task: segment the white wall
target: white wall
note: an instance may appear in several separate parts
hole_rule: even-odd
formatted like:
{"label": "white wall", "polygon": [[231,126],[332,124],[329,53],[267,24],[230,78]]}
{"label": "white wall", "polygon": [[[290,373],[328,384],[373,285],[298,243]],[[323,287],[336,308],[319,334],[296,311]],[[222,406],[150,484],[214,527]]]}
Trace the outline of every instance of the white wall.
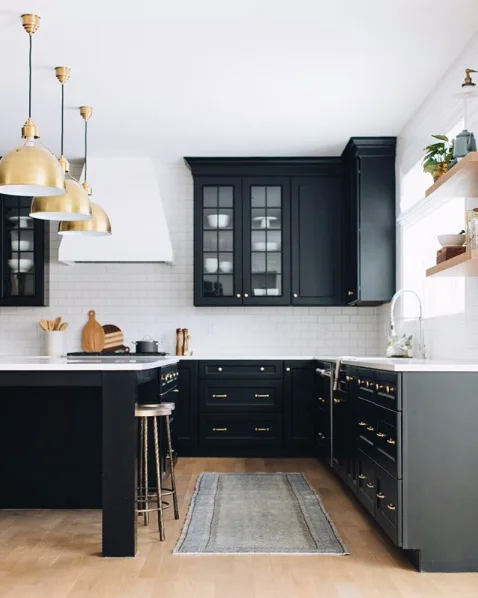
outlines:
{"label": "white wall", "polygon": [[193,188],[191,175],[183,164],[173,165],[157,165],[159,183],[171,232],[175,261],[173,266],[162,264],[81,264],[66,266],[57,262],[58,238],[54,230],[51,235],[51,281],[50,306],[46,308],[0,308],[0,354],[40,354],[42,346],[38,320],[60,315],[71,324],[68,340],[69,350],[80,350],[80,331],[86,321],[88,309],[96,309],[99,323],[119,325],[128,341],[148,335],[164,341],[166,351],[174,352],[175,332],[176,327],[189,327],[192,337],[192,346],[196,353],[271,355],[351,354],[372,355],[377,353],[378,320],[375,308],[308,308],[304,307],[260,308],[194,308],[193,304]]}
{"label": "white wall", "polygon": [[[433,315],[425,320],[425,340],[432,358],[478,358],[478,278],[467,278],[460,281],[441,278],[425,278],[425,269],[434,263],[421,264],[421,279],[417,281],[416,289],[423,297],[425,313]],[[417,200],[424,195],[426,185],[432,183],[431,176],[422,189],[417,189],[415,198],[409,197],[410,189],[403,184],[404,178],[423,156],[423,149],[431,140],[430,134],[449,132],[463,116],[463,102],[452,96],[460,91],[460,86],[464,78],[464,68],[478,68],[478,34],[467,46],[457,59],[438,85],[416,112],[399,136],[397,147],[397,214],[400,214],[400,203],[409,205],[411,200]],[[389,317],[389,306],[384,306],[379,310],[378,343],[383,344],[386,340]],[[478,97],[469,106],[469,119],[466,127],[478,136]],[[398,267],[398,289],[404,285],[403,272],[400,272],[401,254],[399,242]],[[435,225],[431,216],[423,220],[424,235],[431,232],[427,229]],[[456,219],[454,216],[453,230],[446,230],[446,222],[440,225],[443,229],[434,231],[433,235],[441,233],[458,232],[455,228]],[[415,249],[418,264],[422,258],[421,249],[418,245]],[[439,315],[441,304],[446,304],[443,315]],[[433,239],[437,247],[430,247],[433,251],[439,248],[438,243]],[[432,260],[428,250],[426,261]],[[457,309],[453,310],[453,301]],[[463,221],[461,228],[466,228]]]}

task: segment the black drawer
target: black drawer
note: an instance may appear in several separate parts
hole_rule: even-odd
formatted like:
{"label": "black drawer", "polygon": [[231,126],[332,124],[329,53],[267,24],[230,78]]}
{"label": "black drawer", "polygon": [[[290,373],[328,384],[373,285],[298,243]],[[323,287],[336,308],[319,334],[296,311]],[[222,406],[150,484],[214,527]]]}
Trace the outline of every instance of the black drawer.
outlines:
{"label": "black drawer", "polygon": [[379,404],[391,409],[400,410],[402,408],[401,404],[400,381],[399,377],[396,373],[383,371],[379,371],[377,374],[377,386],[376,399]]}
{"label": "black drawer", "polygon": [[273,378],[282,379],[283,375],[283,361],[261,360],[239,360],[235,361],[231,360],[220,360],[216,361],[199,361],[199,372],[200,378],[218,379],[231,378],[244,378],[244,377],[256,379],[267,378]]}
{"label": "black drawer", "polygon": [[281,380],[258,380],[254,379],[236,380],[201,380],[200,385],[200,411],[238,411],[249,412],[280,411],[282,407],[282,389],[283,385]]}
{"label": "black drawer", "polygon": [[253,447],[278,446],[282,444],[282,429],[281,416],[273,414],[269,415],[253,414],[201,414],[200,419],[200,445],[204,447]]}
{"label": "black drawer", "polygon": [[401,478],[402,474],[401,461],[401,413],[384,408],[358,397],[357,404],[357,446],[365,453],[395,477]]}
{"label": "black drawer", "polygon": [[376,499],[376,512],[375,516],[377,522],[398,547],[402,545],[402,515],[401,511],[402,497],[401,480],[396,479],[380,467],[376,465],[376,486],[377,490]]}
{"label": "black drawer", "polygon": [[372,515],[375,516],[376,492],[375,465],[371,459],[361,451],[359,449],[357,452],[356,468],[357,482],[357,496],[359,500]]}

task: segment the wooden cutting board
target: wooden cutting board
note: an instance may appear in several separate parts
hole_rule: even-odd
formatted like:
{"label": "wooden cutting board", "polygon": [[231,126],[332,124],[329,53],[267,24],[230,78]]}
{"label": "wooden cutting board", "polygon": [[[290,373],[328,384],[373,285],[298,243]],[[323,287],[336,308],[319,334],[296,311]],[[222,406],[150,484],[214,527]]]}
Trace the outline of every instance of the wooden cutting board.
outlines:
{"label": "wooden cutting board", "polygon": [[87,323],[82,330],[82,347],[84,352],[100,352],[103,350],[105,341],[105,332],[100,324],[95,320],[95,311],[91,309],[88,313],[89,318]]}
{"label": "wooden cutting board", "polygon": [[129,347],[124,346],[124,335],[120,328],[114,325],[104,325],[103,329],[105,333],[105,340],[104,344],[103,353],[111,353],[117,351],[122,351],[129,352]]}

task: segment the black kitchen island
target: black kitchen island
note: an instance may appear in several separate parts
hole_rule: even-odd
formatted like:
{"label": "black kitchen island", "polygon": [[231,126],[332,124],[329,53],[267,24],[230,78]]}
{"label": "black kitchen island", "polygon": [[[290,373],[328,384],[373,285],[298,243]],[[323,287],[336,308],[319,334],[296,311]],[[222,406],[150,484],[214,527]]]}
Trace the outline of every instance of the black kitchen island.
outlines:
{"label": "black kitchen island", "polygon": [[83,360],[52,358],[6,357],[0,361],[0,509],[48,508],[101,508],[103,513],[102,524],[102,555],[108,557],[133,557],[136,552],[136,518],[135,514],[137,431],[134,409],[139,396],[147,389],[147,396],[157,396],[161,382],[161,371],[178,362],[173,358],[144,357],[116,360],[112,357]]}

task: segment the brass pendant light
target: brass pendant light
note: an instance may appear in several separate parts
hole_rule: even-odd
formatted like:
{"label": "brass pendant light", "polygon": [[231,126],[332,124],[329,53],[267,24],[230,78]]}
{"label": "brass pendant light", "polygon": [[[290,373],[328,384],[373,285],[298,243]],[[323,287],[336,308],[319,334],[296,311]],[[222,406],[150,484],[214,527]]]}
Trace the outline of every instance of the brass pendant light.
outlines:
{"label": "brass pendant light", "polygon": [[60,196],[52,196],[34,197],[32,201],[30,216],[34,218],[46,220],[67,221],[87,220],[92,218],[92,212],[91,205],[88,194],[82,186],[69,175],[69,164],[64,155],[64,87],[70,76],[70,69],[67,67],[55,67],[56,77],[61,84],[61,154],[59,162],[65,173],[65,183],[66,193]]}
{"label": "brass pendant light", "polygon": [[[91,202],[92,218],[88,220],[77,221],[61,221],[59,227],[58,234],[66,235],[103,236],[108,236],[112,234],[111,226],[109,218],[105,211],[97,204]],[[88,121],[92,114],[92,108],[87,106],[81,106],[80,113],[85,122],[85,166],[84,164],[85,180],[82,186],[91,198],[92,191],[87,181],[87,151]]]}
{"label": "brass pendant light", "polygon": [[65,183],[63,170],[54,156],[46,148],[36,144],[35,140],[39,138],[39,130],[32,118],[32,37],[39,27],[41,17],[31,14],[23,14],[22,19],[22,24],[29,37],[29,116],[22,129],[22,136],[25,140],[24,145],[8,152],[0,161],[0,193],[22,196],[46,195],[50,196],[61,195],[65,193]]}

